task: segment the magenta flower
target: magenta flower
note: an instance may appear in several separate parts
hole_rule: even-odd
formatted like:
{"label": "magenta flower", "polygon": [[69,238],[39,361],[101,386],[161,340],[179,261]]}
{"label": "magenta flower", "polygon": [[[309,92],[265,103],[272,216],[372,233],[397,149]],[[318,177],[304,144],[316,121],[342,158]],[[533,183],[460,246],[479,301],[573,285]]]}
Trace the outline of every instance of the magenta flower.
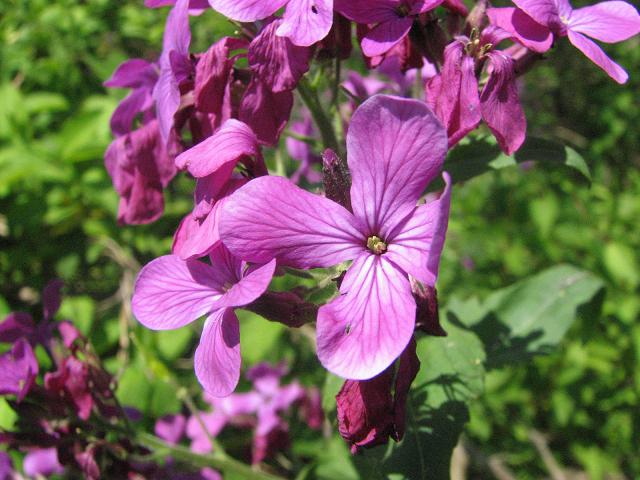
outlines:
{"label": "magenta flower", "polygon": [[64,473],[64,467],[59,463],[57,451],[55,447],[39,449],[33,449],[28,452],[24,458],[23,467],[24,473],[28,476],[34,478],[48,477],[55,474],[60,475]]}
{"label": "magenta flower", "polygon": [[167,186],[176,173],[176,169],[173,161],[168,154],[159,131],[158,122],[154,120],[129,133],[114,140],[108,148],[105,154],[105,165],[120,199],[118,211],[118,221],[123,224],[141,224],[153,222],[161,216],[164,209],[163,189]]}
{"label": "magenta flower", "polygon": [[0,356],[0,395],[4,395],[9,394],[16,395],[18,402],[22,401],[33,385],[39,369],[37,361],[33,351],[28,342],[24,338],[20,338],[14,342],[10,351],[6,352]]}
{"label": "magenta flower", "polygon": [[[450,146],[455,144],[477,127],[482,119],[486,122],[504,152],[510,155],[521,147],[526,135],[526,119],[520,103],[515,74],[513,59],[504,52],[492,49],[495,45],[508,37],[508,33],[496,27],[491,26],[483,30],[482,34],[472,34],[472,38],[460,36],[445,48],[445,61],[440,74],[430,79],[427,85],[427,101],[447,128]],[[476,71],[476,62],[484,62],[487,59],[489,64],[489,77],[480,94]]]}
{"label": "magenta flower", "polygon": [[[617,0],[604,2],[574,10],[567,0],[513,0],[517,7],[523,11],[536,22],[545,27],[558,36],[568,36],[570,42],[618,83],[625,83],[629,77],[624,69],[610,59],[602,49],[588,37],[607,43],[617,43],[628,39],[640,32],[640,16],[636,8],[626,2]],[[522,30],[517,24],[513,24],[511,30],[520,33]]]}
{"label": "magenta flower", "polygon": [[176,159],[176,164],[179,168],[188,170],[197,180],[195,192],[195,209],[184,218],[175,234],[172,252],[184,259],[204,256],[220,242],[219,230],[219,219],[222,206],[229,195],[246,182],[246,179],[233,177],[232,172],[239,163],[250,177],[262,175],[267,173],[258,140],[252,130],[246,124],[231,118],[213,135],[180,155]]}
{"label": "magenta flower", "polygon": [[185,432],[187,419],[182,415],[165,415],[156,421],[154,428],[154,431],[156,435],[166,441],[168,444],[173,445],[179,443]]}
{"label": "magenta flower", "polygon": [[182,327],[196,320],[204,315],[208,315],[195,357],[195,370],[197,378],[205,390],[213,396],[226,396],[234,390],[239,379],[241,362],[239,336],[239,322],[232,308],[246,305],[258,298],[268,287],[275,269],[275,260],[257,267],[249,267],[231,254],[222,244],[210,253],[211,266],[196,260],[183,260],[174,255],[163,256],[150,262],[141,270],[136,281],[132,303],[134,316],[146,327],[156,330],[168,330]]}
{"label": "magenta flower", "polygon": [[488,8],[486,12],[492,25],[496,26],[510,33],[512,38],[534,52],[543,53],[550,49],[554,40],[553,35],[549,29],[539,24],[521,10],[514,7],[507,7],[503,8]]}
{"label": "magenta flower", "polygon": [[288,430],[288,424],[279,416],[295,403],[304,401],[306,394],[304,388],[297,382],[282,386],[280,383],[282,376],[288,372],[284,363],[274,367],[266,363],[260,363],[247,371],[246,377],[253,382],[254,389],[260,399],[256,412],[257,423],[254,435],[253,456],[252,463],[259,463],[277,451],[287,447],[289,441]]}
{"label": "magenta flower", "polygon": [[282,7],[286,5],[286,10],[283,17],[283,22],[278,27],[276,32],[278,36],[288,37],[295,45],[304,46],[309,46],[323,39],[330,31],[333,21],[333,0],[209,0],[210,5],[217,11],[234,20],[242,22],[251,22],[267,18],[274,14]]}
{"label": "magenta flower", "polygon": [[380,373],[404,350],[414,331],[416,304],[412,296],[408,274],[429,285],[434,285],[447,228],[450,197],[449,177],[445,173],[446,189],[439,199],[425,205],[415,206],[426,186],[440,171],[447,149],[446,131],[424,103],[377,94],[366,102],[355,112],[347,134],[348,163],[352,178],[351,199],[353,213],[333,201],[304,191],[282,177],[259,177],[232,194],[223,210],[220,231],[223,241],[232,252],[250,261],[265,262],[275,258],[282,264],[298,268],[327,268],[349,260],[354,260],[342,283],[339,297],[319,310],[317,323],[318,355],[326,369],[346,378],[365,379]]}
{"label": "magenta flower", "polygon": [[174,125],[174,115],[179,109],[181,100],[180,83],[187,79],[194,72],[189,55],[189,47],[191,40],[191,34],[189,26],[189,0],[178,0],[168,15],[163,40],[163,49],[159,60],[160,74],[153,91],[153,97],[156,103],[156,110],[160,133],[165,143],[168,143],[170,132]]}
{"label": "magenta flower", "polygon": [[139,113],[148,114],[153,106],[153,90],[158,80],[158,71],[157,66],[142,59],[131,59],[120,64],[110,78],[104,82],[104,86],[112,88],[129,88],[133,91],[118,105],[111,118],[111,128],[114,135],[119,136],[125,135],[131,132],[134,120]]}
{"label": "magenta flower", "polygon": [[349,19],[362,24],[377,24],[375,28],[369,31],[361,41],[361,46],[364,54],[369,57],[383,55],[407,36],[413,24],[414,19],[419,15],[435,8],[443,2],[443,0],[336,0],[336,10]]}

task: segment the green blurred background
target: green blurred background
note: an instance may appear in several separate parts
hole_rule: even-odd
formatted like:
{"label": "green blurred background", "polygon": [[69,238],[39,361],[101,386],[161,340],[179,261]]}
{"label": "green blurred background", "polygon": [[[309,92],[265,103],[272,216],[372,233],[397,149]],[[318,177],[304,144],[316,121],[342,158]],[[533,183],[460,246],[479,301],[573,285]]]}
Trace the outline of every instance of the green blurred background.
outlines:
{"label": "green blurred background", "polygon": [[[640,211],[640,42],[638,38],[606,50],[630,72],[630,82],[621,88],[564,41],[527,76],[523,96],[531,134],[559,139],[583,154],[592,171],[592,184],[570,169],[540,165],[529,168],[512,167],[483,175],[454,189],[450,231],[441,269],[440,299],[480,297],[556,263],[570,263],[593,272],[605,280],[607,291],[601,315],[575,323],[558,352],[522,366],[490,371],[485,394],[474,403],[465,436],[486,458],[499,458],[520,478],[543,478],[549,474],[533,441],[539,431],[562,467],[587,472],[590,478],[640,478],[640,300],[639,291]],[[138,265],[169,251],[172,234],[181,217],[191,208],[192,181],[180,175],[167,193],[167,211],[161,220],[151,226],[119,227],[116,223],[117,198],[101,159],[110,140],[109,116],[126,91],[106,91],[101,84],[121,61],[130,57],[155,58],[160,48],[166,10],[146,10],[140,1],[88,0],[11,0],[0,3],[0,314],[38,302],[38,293],[49,279],[60,276],[67,284],[62,316],[74,319],[91,338],[110,369],[121,373],[121,396],[140,399],[138,407],[156,416],[179,409],[180,402],[155,404],[154,387],[136,367],[136,355],[124,357],[121,298],[130,293],[131,277]],[[189,358],[192,330],[170,336],[138,334],[144,344],[155,348],[169,362]],[[195,51],[201,51],[232,27],[210,11],[192,22]],[[245,349],[249,363],[265,358],[279,360],[272,348],[282,331],[278,328]]]}

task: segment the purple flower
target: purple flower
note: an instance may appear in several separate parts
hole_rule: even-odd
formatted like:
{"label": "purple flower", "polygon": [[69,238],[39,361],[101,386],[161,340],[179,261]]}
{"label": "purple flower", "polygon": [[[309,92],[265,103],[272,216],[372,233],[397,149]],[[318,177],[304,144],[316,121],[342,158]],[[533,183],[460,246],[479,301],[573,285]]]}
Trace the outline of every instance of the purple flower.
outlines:
{"label": "purple flower", "polygon": [[175,255],[164,256],[152,261],[142,269],[136,281],[132,303],[134,316],[146,327],[156,330],[169,330],[184,326],[204,315],[208,315],[195,356],[195,373],[205,391],[214,396],[226,396],[234,390],[239,379],[241,362],[239,336],[239,323],[233,308],[249,304],[263,293],[270,283],[275,267],[275,260],[257,267],[248,267],[221,244],[210,253],[211,266],[196,260],[183,260]]}
{"label": "purple flower", "polygon": [[167,186],[176,173],[176,169],[173,161],[168,155],[158,128],[158,122],[154,120],[138,129],[113,141],[105,153],[105,166],[111,177],[114,186],[120,197],[120,202],[118,212],[118,221],[123,224],[140,224],[153,222],[161,216],[164,208],[163,188]]}
{"label": "purple flower", "polygon": [[512,38],[531,50],[538,53],[543,53],[549,50],[553,43],[553,35],[549,29],[536,22],[521,10],[513,7],[507,7],[503,8],[489,8],[486,12],[492,24],[510,33]]}
{"label": "purple flower", "polygon": [[284,14],[282,23],[278,26],[276,33],[280,36],[287,37],[296,45],[303,46],[309,46],[323,39],[330,31],[333,21],[333,0],[209,0],[210,5],[217,11],[234,20],[242,22],[251,22],[267,18],[274,14],[282,7],[286,5],[286,10]]}
{"label": "purple flower", "polygon": [[255,392],[259,395],[260,399],[256,413],[257,417],[257,426],[254,434],[253,463],[259,463],[275,452],[287,447],[289,440],[287,423],[279,416],[297,402],[302,402],[306,396],[306,392],[299,383],[295,382],[281,387],[280,383],[281,377],[288,371],[283,363],[275,367],[265,363],[260,363],[247,371],[246,377],[253,382]]}
{"label": "purple flower", "polygon": [[[361,449],[386,443],[389,437],[397,441],[401,440],[404,435],[406,403],[410,386],[419,370],[420,364],[416,354],[416,344],[414,338],[400,357],[398,372],[390,367],[370,380],[347,380],[336,397],[338,425],[341,436],[350,444],[352,453],[356,453]],[[395,393],[392,397],[392,388]]]}
{"label": "purple flower", "polygon": [[165,415],[156,422],[154,429],[155,434],[170,444],[173,445],[177,444],[181,439],[185,433],[186,419],[183,415]]}
{"label": "purple flower", "polygon": [[208,437],[216,437],[227,424],[235,422],[237,418],[255,413],[261,401],[261,397],[253,391],[248,393],[234,393],[223,398],[213,397],[205,394],[205,398],[211,405],[213,409],[209,412],[200,412],[200,418],[207,430],[203,430],[201,423],[195,416],[190,417],[187,423],[186,434],[191,440],[191,450],[197,453],[207,453],[212,451],[213,447]]}
{"label": "purple flower", "polygon": [[413,24],[414,19],[419,15],[435,8],[444,0],[336,0],[336,10],[346,17],[361,24],[377,24],[375,28],[369,31],[361,42],[363,53],[369,57],[383,55],[407,36]]}
{"label": "purple flower", "polygon": [[231,116],[231,104],[230,85],[233,80],[233,67],[240,54],[230,55],[234,51],[248,46],[247,40],[225,37],[215,43],[203,54],[199,57],[195,71],[194,100],[196,109],[201,112],[206,112],[215,116],[215,123],[217,127]]}
{"label": "purple flower", "polygon": [[[471,38],[460,36],[445,49],[445,62],[440,74],[429,81],[426,89],[427,101],[447,128],[450,146],[455,144],[477,127],[483,118],[486,122],[504,152],[511,154],[520,148],[526,136],[526,120],[519,99],[513,59],[504,52],[493,50],[493,46],[508,37],[508,33],[496,27],[488,27],[480,34],[474,31]],[[478,93],[478,81],[476,77],[476,61],[489,61],[489,77],[481,93]]]}
{"label": "purple flower", "polygon": [[50,373],[46,373],[44,378],[45,388],[52,393],[59,397],[67,397],[74,406],[79,417],[84,420],[88,419],[95,403],[93,398],[92,391],[98,390],[93,386],[90,369],[89,365],[74,357],[65,357],[59,365],[57,371]]}
{"label": "purple flower", "polygon": [[272,92],[280,92],[294,89],[300,79],[309,69],[309,63],[311,55],[311,48],[298,46],[292,43],[290,39],[285,37],[279,37],[276,33],[283,22],[281,19],[276,19],[267,24],[251,43],[248,49],[248,62],[253,75],[268,85]]}
{"label": "purple flower", "polygon": [[414,332],[416,304],[412,296],[408,274],[431,286],[435,281],[447,226],[450,198],[449,176],[445,174],[446,189],[439,199],[425,205],[415,206],[426,186],[439,174],[447,149],[446,131],[423,102],[378,95],[366,102],[354,113],[347,136],[348,162],[352,178],[351,199],[353,213],[333,201],[305,191],[281,177],[262,177],[251,181],[232,195],[225,205],[220,226],[220,233],[224,243],[235,254],[250,261],[265,262],[275,258],[282,264],[298,268],[326,268],[353,259],[340,288],[340,296],[319,310],[317,322],[319,359],[328,370],[345,378],[368,379],[386,369],[404,350]]}
{"label": "purple flower", "polygon": [[[625,70],[610,59],[602,49],[588,37],[607,43],[617,43],[628,39],[640,32],[640,16],[636,8],[626,2],[617,0],[604,2],[574,10],[567,0],[513,0],[517,7],[523,11],[536,22],[559,36],[568,36],[570,42],[618,83],[625,83],[629,77]],[[509,30],[514,31],[521,36],[525,36],[520,25],[514,22]]]}
{"label": "purple flower", "polygon": [[258,140],[252,130],[246,124],[231,118],[213,135],[180,155],[176,159],[176,164],[179,168],[188,170],[197,180],[195,192],[195,208],[181,223],[175,235],[172,252],[184,259],[204,256],[220,242],[218,227],[221,208],[229,195],[246,182],[245,178],[236,178],[231,174],[239,162],[250,177],[259,176],[267,173]]}
{"label": "purple flower", "polygon": [[119,65],[109,80],[104,82],[104,86],[112,88],[131,88],[132,92],[118,105],[111,118],[111,128],[114,135],[119,136],[125,135],[131,132],[134,120],[138,114],[142,113],[148,117],[153,105],[152,93],[158,79],[158,73],[157,66],[142,59],[130,59]]}
{"label": "purple flower", "polygon": [[255,133],[260,142],[267,145],[276,145],[280,136],[290,117],[293,106],[293,93],[289,90],[274,93],[267,84],[257,77],[253,76],[242,99],[237,118],[248,125]]}
{"label": "purple flower", "polygon": [[14,473],[13,464],[10,456],[4,451],[0,451],[0,480],[14,480]]}
{"label": "purple flower", "polygon": [[42,476],[47,477],[56,474],[60,475],[60,474],[64,473],[64,468],[59,462],[56,448],[48,448],[44,449],[33,449],[26,454],[23,465],[24,473],[30,477],[37,477]]}
{"label": "purple flower", "polygon": [[156,103],[156,110],[160,133],[166,145],[169,140],[170,132],[174,125],[174,115],[178,111],[181,102],[180,83],[188,78],[194,72],[189,55],[189,47],[191,39],[188,10],[189,6],[189,0],[178,0],[167,17],[163,41],[163,49],[159,60],[160,74],[153,91],[153,98]]}
{"label": "purple flower", "polygon": [[39,370],[37,361],[33,351],[28,341],[23,338],[19,338],[14,343],[10,351],[6,352],[0,356],[0,395],[12,394],[16,396],[18,402],[22,401],[34,383]]}

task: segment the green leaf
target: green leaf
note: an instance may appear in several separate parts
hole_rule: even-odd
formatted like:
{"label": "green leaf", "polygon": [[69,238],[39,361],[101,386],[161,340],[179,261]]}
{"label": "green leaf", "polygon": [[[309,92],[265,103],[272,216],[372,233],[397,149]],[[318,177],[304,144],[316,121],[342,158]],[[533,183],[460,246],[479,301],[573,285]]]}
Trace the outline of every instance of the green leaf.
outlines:
{"label": "green leaf", "polygon": [[609,274],[617,284],[621,285],[633,290],[637,287],[640,282],[640,275],[638,272],[638,262],[635,250],[627,245],[617,242],[611,242],[606,245],[604,249],[603,258],[604,264]]}
{"label": "green leaf", "polygon": [[603,283],[599,278],[588,272],[569,265],[558,265],[509,287],[496,291],[481,304],[474,299],[469,302],[453,302],[449,307],[448,317],[452,322],[465,325],[475,332],[484,343],[487,354],[487,368],[494,368],[525,360],[534,355],[547,353],[559,343],[578,315],[597,313],[602,299]]}
{"label": "green leaf", "polygon": [[511,157],[502,152],[492,136],[472,140],[467,143],[456,146],[450,152],[445,162],[444,170],[450,173],[454,182],[463,182],[492,170],[497,170],[530,161],[564,165],[580,172],[587,180],[591,181],[591,173],[583,157],[572,148],[550,140],[529,136],[520,149]]}
{"label": "green leaf", "polygon": [[13,428],[18,418],[17,413],[11,408],[9,404],[4,398],[0,397],[0,429],[7,431],[11,431]]}
{"label": "green leaf", "polygon": [[325,381],[322,392],[322,405],[323,411],[327,413],[332,412],[336,409],[336,397],[345,381],[344,379],[328,372],[326,374]]}

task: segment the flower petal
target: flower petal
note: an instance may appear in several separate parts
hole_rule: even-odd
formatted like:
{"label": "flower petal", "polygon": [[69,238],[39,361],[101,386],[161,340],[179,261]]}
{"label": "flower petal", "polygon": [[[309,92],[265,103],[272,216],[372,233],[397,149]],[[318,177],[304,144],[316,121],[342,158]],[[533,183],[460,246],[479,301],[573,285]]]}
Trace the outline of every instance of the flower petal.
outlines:
{"label": "flower petal", "polygon": [[220,227],[220,234],[225,244],[233,254],[247,261],[265,263],[276,257],[282,264],[298,268],[328,267],[356,257],[364,249],[366,240],[356,227],[356,221],[351,213],[337,203],[299,188],[283,177],[264,176],[251,181],[233,194],[224,207]]}
{"label": "flower petal", "polygon": [[549,50],[553,43],[553,35],[549,29],[535,21],[521,10],[516,8],[507,7],[505,8],[489,8],[486,12],[490,20],[491,24],[501,28],[510,33],[512,37],[526,47],[535,52],[539,53],[543,53]]}
{"label": "flower petal", "polygon": [[366,224],[367,235],[376,234],[382,238],[415,208],[416,202],[429,182],[437,175],[442,166],[447,149],[447,135],[442,125],[424,102],[377,94],[361,105],[352,118],[347,137],[348,162],[352,177],[351,197],[353,211],[356,217]]}
{"label": "flower petal", "polygon": [[276,33],[280,36],[288,37],[294,45],[303,46],[310,46],[326,37],[330,30],[333,23],[333,0],[290,0],[288,4],[284,15],[282,24],[277,29]]}
{"label": "flower petal", "polygon": [[438,199],[416,208],[414,213],[401,229],[390,241],[387,252],[383,255],[407,273],[430,286],[434,286],[437,278],[440,257],[444,244],[448,224],[450,203],[451,183],[449,175],[444,172],[445,188]]}
{"label": "flower petal", "polygon": [[574,10],[571,15],[569,23],[569,29],[583,34],[595,39],[608,43],[614,43],[626,40],[640,32],[640,16],[635,7],[628,3],[623,1],[614,0],[610,1],[601,2],[597,4]]}
{"label": "flower petal", "polygon": [[155,65],[142,59],[129,59],[119,65],[110,78],[103,83],[104,87],[117,88],[131,88],[136,89],[144,86],[148,87],[153,86],[157,79],[157,73]]}
{"label": "flower petal", "polygon": [[628,79],[628,74],[621,66],[611,60],[601,48],[596,43],[579,33],[569,29],[568,33],[569,41],[594,63],[607,73],[613,79],[620,84],[624,84]]}
{"label": "flower petal", "polygon": [[113,113],[110,122],[110,126],[114,135],[117,136],[125,135],[131,132],[133,122],[138,113],[142,112],[152,107],[153,103],[150,89],[140,88],[133,91],[125,98],[121,101]]}
{"label": "flower petal", "polygon": [[142,268],[136,280],[132,302],[132,307],[134,315],[144,326],[156,330],[165,330],[179,328],[210,312],[222,294],[223,284],[214,268],[202,262],[195,260],[183,260],[175,255],[168,255],[157,258]]}
{"label": "flower petal", "polygon": [[395,19],[386,21],[381,23],[371,30],[361,41],[361,46],[364,54],[369,57],[373,57],[381,55],[387,52],[402,40],[409,32],[413,23],[413,17],[396,17]]}
{"label": "flower petal", "polygon": [[509,155],[518,150],[526,138],[526,118],[520,102],[514,67],[514,62],[511,57],[499,51],[489,53],[490,65],[490,72],[488,80],[483,89],[480,96],[482,116],[496,138],[502,150]]}
{"label": "flower petal", "polygon": [[564,25],[560,17],[570,18],[571,8],[567,0],[513,0],[516,6],[532,18],[536,22],[553,30],[562,30]]}
{"label": "flower petal", "polygon": [[370,24],[388,21],[399,18],[395,10],[400,4],[400,0],[335,0],[335,9],[341,14],[351,20],[361,24]]}
{"label": "flower petal", "polygon": [[39,368],[37,360],[31,347],[27,340],[23,338],[19,338],[13,344],[11,350],[0,355],[0,395],[12,394],[17,396],[17,402],[21,402],[28,392],[35,381]]}
{"label": "flower petal", "polygon": [[302,76],[309,70],[310,48],[297,46],[288,38],[276,34],[276,30],[283,24],[282,20],[278,19],[268,24],[250,44],[248,50],[248,59],[251,70],[255,76],[259,77],[274,92],[294,89]]}
{"label": "flower petal", "polygon": [[407,277],[390,262],[381,256],[366,253],[357,258],[347,272],[340,289],[342,295],[328,304],[320,308],[317,321],[318,356],[324,367],[335,374],[348,379],[369,379],[383,371],[402,353],[412,336],[415,324],[415,316],[416,306]]}
{"label": "flower petal", "polygon": [[196,191],[198,197],[198,187],[203,183],[209,183],[212,189],[208,198],[202,193],[203,198],[196,206],[193,212],[188,214],[181,222],[175,234],[171,253],[178,255],[183,259],[202,257],[210,252],[220,240],[219,229],[220,216],[225,202],[230,194],[246,183],[246,179],[232,178],[228,180],[225,185],[218,189],[215,180],[208,182],[209,176],[198,180]]}
{"label": "flower petal", "polygon": [[214,10],[231,19],[242,22],[251,22],[269,17],[286,4],[288,0],[209,0],[209,3]]}
{"label": "flower petal", "polygon": [[266,291],[273,276],[276,265],[275,259],[263,265],[257,266],[250,268],[243,275],[243,262],[232,254],[223,244],[221,244],[212,251],[210,257],[212,266],[224,276],[231,285],[231,286],[216,303],[216,308],[231,307],[239,307],[247,305],[255,300]]}
{"label": "flower petal", "polygon": [[241,363],[239,323],[233,309],[220,309],[210,315],[205,323],[200,342],[196,350],[194,362],[196,377],[207,393],[216,397],[226,396],[233,392],[239,380]]}
{"label": "flower petal", "polygon": [[239,119],[249,125],[255,133],[260,142],[269,145],[276,144],[290,117],[293,104],[293,95],[292,91],[272,92],[264,82],[255,77],[250,82],[241,103],[239,113]]}
{"label": "flower petal", "polygon": [[260,149],[257,138],[251,128],[243,122],[229,118],[215,134],[176,157],[176,166],[181,169],[187,169],[194,177],[199,178],[205,177],[214,173],[229,163],[238,161],[244,156],[261,156]]}

